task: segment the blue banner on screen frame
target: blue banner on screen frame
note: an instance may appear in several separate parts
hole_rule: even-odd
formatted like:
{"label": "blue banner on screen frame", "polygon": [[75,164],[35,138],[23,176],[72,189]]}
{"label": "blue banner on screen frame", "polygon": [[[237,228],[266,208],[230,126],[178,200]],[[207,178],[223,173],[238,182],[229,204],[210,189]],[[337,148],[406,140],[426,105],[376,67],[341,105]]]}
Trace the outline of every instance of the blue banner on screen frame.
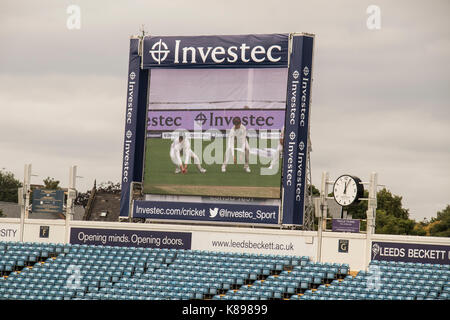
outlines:
{"label": "blue banner on screen frame", "polygon": [[145,101],[147,89],[148,70],[140,70],[140,57],[138,53],[139,43],[139,39],[133,37],[130,41],[128,79],[126,108],[125,119],[124,142],[123,151],[121,189],[120,212],[120,216],[125,217],[129,216],[129,210],[130,202],[129,200],[131,183],[134,181],[141,182],[142,178],[143,155],[145,136],[145,113],[146,105]]}
{"label": "blue banner on screen frame", "polygon": [[288,73],[287,99],[284,144],[283,177],[283,207],[282,224],[289,225],[303,225],[304,211],[305,205],[304,201],[306,186],[306,174],[309,128],[310,98],[312,77],[312,61],[314,38],[310,36],[293,36],[292,40],[290,61]]}
{"label": "blue banner on screen frame", "polygon": [[142,68],[175,67],[189,68],[198,67],[236,67],[240,68],[259,67],[278,67],[287,66],[288,58],[288,34],[275,34],[257,35],[254,34],[250,35],[230,35],[198,36],[153,36],[144,38]]}
{"label": "blue banner on screen frame", "polygon": [[133,207],[133,217],[160,220],[176,220],[191,221],[214,222],[244,223],[253,224],[279,224],[279,207],[271,205],[258,205],[215,203],[189,202],[148,201],[141,201],[135,200]]}
{"label": "blue banner on screen frame", "polygon": [[166,249],[184,249],[191,250],[192,233],[178,232],[149,231],[139,230],[109,229],[89,228],[71,228],[70,237],[70,244],[93,245],[129,247],[138,247]]}
{"label": "blue banner on screen frame", "polygon": [[450,264],[450,245],[434,245],[410,243],[375,242],[372,242],[371,256],[371,260],[386,261],[397,261],[419,263],[426,264],[424,263],[435,264]]}

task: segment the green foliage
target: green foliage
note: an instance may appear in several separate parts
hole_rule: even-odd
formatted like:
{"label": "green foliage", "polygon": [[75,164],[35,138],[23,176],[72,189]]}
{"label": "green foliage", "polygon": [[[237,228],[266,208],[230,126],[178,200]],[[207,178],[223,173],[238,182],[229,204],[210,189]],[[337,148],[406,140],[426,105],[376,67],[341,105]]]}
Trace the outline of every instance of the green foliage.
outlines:
{"label": "green foliage", "polygon": [[[381,234],[415,235],[422,236],[439,236],[450,237],[450,204],[443,210],[437,213],[437,217],[433,219],[429,222],[425,220],[421,222],[417,222],[409,218],[409,210],[402,207],[402,197],[393,194],[388,190],[384,188],[377,193],[376,233]],[[348,214],[351,214],[353,219],[366,219],[367,201],[360,201],[359,203],[355,203],[347,207]],[[363,198],[368,198],[368,191],[365,189]],[[365,229],[362,222],[361,230]]]}
{"label": "green foliage", "polygon": [[414,231],[415,221],[410,219],[405,219],[397,217],[391,213],[387,213],[385,210],[377,209],[376,224],[376,233],[381,234],[387,234],[408,235],[415,234]]}
{"label": "green foliage", "polygon": [[0,170],[0,201],[11,202],[17,203],[18,201],[18,190],[22,185],[19,180],[15,179],[14,175],[10,172],[8,172]]}
{"label": "green foliage", "polygon": [[312,190],[312,195],[315,196],[320,196],[320,191],[313,185],[311,185],[307,187],[308,189],[311,188]]}
{"label": "green foliage", "polygon": [[385,188],[384,188],[377,193],[377,209],[385,210],[387,212],[397,218],[404,219],[409,219],[409,214],[408,209],[404,209],[402,206],[402,197],[396,195],[392,195],[392,193]]}
{"label": "green foliage", "polygon": [[[368,207],[368,202],[366,201],[359,201],[359,202],[351,204],[351,205],[347,207],[347,214],[351,215],[353,219],[366,219],[366,214]],[[364,193],[363,198],[368,198],[368,191],[364,189]]]}
{"label": "green foliage", "polygon": [[121,191],[121,186],[120,182],[115,183],[111,181],[107,181],[109,182],[104,182],[100,183],[98,188],[96,189],[99,191],[111,193],[120,193]]}
{"label": "green foliage", "polygon": [[47,177],[47,178],[43,180],[44,184],[44,189],[53,190],[55,190],[60,189],[59,185],[60,181],[56,180],[53,178]]}
{"label": "green foliage", "polygon": [[450,237],[450,205],[446,205],[448,206],[443,210],[437,212],[437,216],[436,218],[432,218],[430,223],[429,230],[429,234],[432,236]]}
{"label": "green foliage", "polygon": [[426,236],[427,234],[427,232],[425,228],[426,226],[424,222],[420,222],[415,224],[413,231],[413,234],[420,236]]}

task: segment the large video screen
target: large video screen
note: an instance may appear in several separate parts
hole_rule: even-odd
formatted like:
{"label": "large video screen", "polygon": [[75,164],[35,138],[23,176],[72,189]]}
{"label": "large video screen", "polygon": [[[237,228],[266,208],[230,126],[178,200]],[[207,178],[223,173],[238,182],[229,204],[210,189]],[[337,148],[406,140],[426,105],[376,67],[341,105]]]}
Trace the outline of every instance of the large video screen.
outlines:
{"label": "large video screen", "polygon": [[147,129],[143,186],[145,194],[212,196],[220,196],[279,199],[281,195],[281,173],[286,102],[287,68],[257,68],[173,69],[153,69],[150,74],[147,113]]}

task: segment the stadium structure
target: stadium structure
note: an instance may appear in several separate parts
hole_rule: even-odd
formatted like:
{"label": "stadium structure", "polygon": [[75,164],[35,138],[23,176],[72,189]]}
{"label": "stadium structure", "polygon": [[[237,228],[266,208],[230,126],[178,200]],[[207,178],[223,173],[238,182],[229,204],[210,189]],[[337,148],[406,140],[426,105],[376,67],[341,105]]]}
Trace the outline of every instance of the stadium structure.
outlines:
{"label": "stadium structure", "polygon": [[[450,242],[448,238],[388,235],[375,234],[378,178],[376,173],[369,173],[366,182],[352,175],[342,175],[333,179],[324,171],[319,197],[313,198],[311,192],[310,140],[309,131],[313,67],[314,35],[303,33],[284,34],[175,37],[171,36],[131,36],[129,63],[120,201],[117,193],[112,195],[92,190],[83,220],[73,220],[76,191],[76,167],[71,167],[64,219],[30,219],[29,179],[32,168],[25,166],[24,187],[19,191],[20,218],[1,218],[0,225],[0,299],[7,300],[448,300],[450,296]],[[330,205],[344,207],[355,201],[368,201],[367,231],[360,231],[360,221],[341,217],[333,218],[333,230],[324,228]],[[370,191],[367,199],[362,198],[363,187]],[[318,230],[313,229],[316,218]]]}

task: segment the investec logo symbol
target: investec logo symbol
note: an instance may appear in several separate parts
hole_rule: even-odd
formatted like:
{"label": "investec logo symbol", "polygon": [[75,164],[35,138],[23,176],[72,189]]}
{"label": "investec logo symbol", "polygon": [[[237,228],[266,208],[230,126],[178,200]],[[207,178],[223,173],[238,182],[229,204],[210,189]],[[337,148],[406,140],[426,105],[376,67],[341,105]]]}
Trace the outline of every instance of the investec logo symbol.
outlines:
{"label": "investec logo symbol", "polygon": [[127,139],[131,139],[132,135],[131,129],[130,131],[129,129],[126,133],[126,135]]}
{"label": "investec logo symbol", "polygon": [[161,38],[159,41],[154,44],[149,52],[154,60],[159,64],[165,60],[170,52],[166,43],[162,42]]}
{"label": "investec logo symbol", "polygon": [[200,125],[202,126],[206,124],[207,120],[207,116],[203,113],[202,112],[200,113],[196,116],[194,120]]}
{"label": "investec logo symbol", "polygon": [[[182,59],[181,63],[186,64],[190,63],[193,64],[197,63],[198,57],[200,58],[202,63],[206,63],[209,58],[215,63],[231,63],[242,62],[246,63],[250,62],[255,63],[260,63],[267,61],[275,63],[281,60],[280,53],[282,49],[280,45],[272,45],[266,49],[265,47],[260,45],[252,47],[243,42],[240,46],[231,46],[226,48],[221,46],[211,47],[194,47],[190,46],[186,47],[181,47],[181,40],[175,40],[174,59],[173,64],[180,64],[180,55]],[[166,60],[170,52],[168,45],[160,39],[153,44],[149,52],[153,60],[160,64]]]}

